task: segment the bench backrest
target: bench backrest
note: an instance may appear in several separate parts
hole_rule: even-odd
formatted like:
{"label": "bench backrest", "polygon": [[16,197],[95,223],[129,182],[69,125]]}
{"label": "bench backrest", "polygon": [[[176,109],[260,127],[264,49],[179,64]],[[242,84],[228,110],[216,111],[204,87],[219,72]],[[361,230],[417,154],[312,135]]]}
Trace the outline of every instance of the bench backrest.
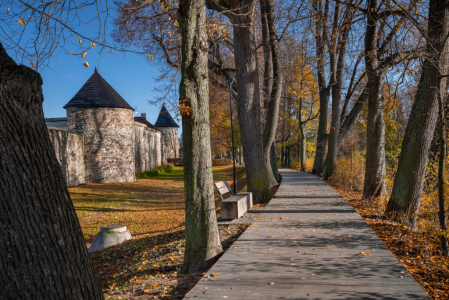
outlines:
{"label": "bench backrest", "polygon": [[222,196],[223,195],[227,193],[232,192],[232,190],[228,183],[226,181],[222,181],[214,184],[222,200],[224,200]]}

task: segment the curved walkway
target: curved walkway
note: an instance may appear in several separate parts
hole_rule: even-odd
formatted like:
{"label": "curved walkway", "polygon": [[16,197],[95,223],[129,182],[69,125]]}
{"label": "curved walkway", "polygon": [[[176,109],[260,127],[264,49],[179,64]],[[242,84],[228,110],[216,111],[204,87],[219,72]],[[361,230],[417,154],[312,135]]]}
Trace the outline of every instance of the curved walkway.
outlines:
{"label": "curved walkway", "polygon": [[[288,169],[281,169],[282,183],[273,200],[260,212],[260,218],[253,223],[185,297],[191,299],[382,299],[429,299],[426,293],[382,242],[374,232],[339,193],[316,176]],[[218,274],[214,278],[210,274]]]}

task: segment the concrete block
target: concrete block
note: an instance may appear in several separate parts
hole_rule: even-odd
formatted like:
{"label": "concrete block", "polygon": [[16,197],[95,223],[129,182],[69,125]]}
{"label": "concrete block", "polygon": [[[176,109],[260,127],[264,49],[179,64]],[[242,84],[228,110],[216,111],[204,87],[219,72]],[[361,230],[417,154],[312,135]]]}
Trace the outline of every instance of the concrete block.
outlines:
{"label": "concrete block", "polygon": [[249,210],[253,205],[253,200],[252,193],[250,192],[242,192],[244,193],[240,193],[236,194],[236,196],[245,195],[247,198],[247,210]]}
{"label": "concrete block", "polygon": [[100,250],[123,242],[132,238],[130,233],[125,225],[108,225],[100,228],[100,232],[96,236],[90,247],[89,246],[88,252],[95,252]]}
{"label": "concrete block", "polygon": [[247,195],[235,195],[228,198],[221,202],[221,215],[222,219],[229,220],[235,219],[239,218],[244,215],[248,208],[247,201]]}

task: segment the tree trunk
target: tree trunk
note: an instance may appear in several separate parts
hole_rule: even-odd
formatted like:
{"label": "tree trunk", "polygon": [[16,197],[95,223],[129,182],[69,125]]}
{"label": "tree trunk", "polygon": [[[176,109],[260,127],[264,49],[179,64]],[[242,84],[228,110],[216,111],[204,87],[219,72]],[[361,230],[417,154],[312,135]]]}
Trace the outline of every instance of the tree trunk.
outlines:
{"label": "tree trunk", "polygon": [[440,124],[439,139],[440,148],[438,176],[439,207],[439,216],[440,228],[442,232],[440,239],[441,251],[442,255],[448,256],[448,249],[447,226],[447,220],[445,206],[445,166],[447,150],[446,131],[446,121],[444,117],[445,112],[443,99],[440,92],[439,103],[439,120]]}
{"label": "tree trunk", "polygon": [[280,176],[278,170],[277,161],[276,146],[274,141],[273,141],[270,153],[270,157],[271,167],[273,171],[273,174],[275,178],[277,181],[278,183],[280,180]]}
{"label": "tree trunk", "polygon": [[251,25],[254,18],[254,1],[246,0],[239,4],[241,8],[238,14],[230,15],[234,30],[235,65],[237,69],[238,118],[245,161],[245,169],[247,177],[247,187],[248,191],[253,193],[253,197],[254,203],[266,203],[270,198],[270,194],[269,190],[271,181],[269,177],[274,178],[269,159],[266,164],[264,157],[260,111],[259,80],[257,63],[256,48],[256,42],[254,32],[255,28]]}
{"label": "tree trunk", "polygon": [[299,145],[300,150],[299,152],[300,170],[304,172],[306,171],[306,138],[305,134],[304,129],[305,124],[304,124],[300,122],[300,127],[299,125],[300,133],[300,147]]}
{"label": "tree trunk", "polygon": [[366,162],[366,167],[363,193],[363,197],[370,200],[382,196],[385,192],[384,178],[386,169],[385,154],[385,135],[384,108],[383,89],[385,72],[379,69],[380,64],[378,60],[377,52],[378,42],[378,18],[377,14],[378,4],[378,0],[369,0],[367,10],[368,12],[365,39],[365,62],[368,81],[368,108],[367,131]]}
{"label": "tree trunk", "polygon": [[181,79],[179,90],[183,132],[184,175],[186,204],[185,233],[185,245],[184,266],[190,272],[196,272],[211,267],[223,251],[220,241],[215,209],[210,144],[208,75],[208,48],[206,28],[206,13],[204,0],[187,0],[179,3],[178,15],[182,40],[182,50]]}
{"label": "tree trunk", "polygon": [[103,299],[103,295],[87,251],[80,225],[64,179],[47,131],[42,108],[43,97],[42,92],[42,79],[38,73],[24,66],[19,66],[9,57],[0,43],[0,212],[0,283],[0,299]]}
{"label": "tree trunk", "polygon": [[[341,97],[343,81],[343,72],[345,67],[346,51],[349,38],[349,33],[353,17],[352,8],[349,6],[346,7],[345,21],[347,24],[343,28],[342,32],[340,33],[338,45],[338,59],[335,70],[332,72],[335,76],[332,86],[332,112],[330,133],[329,137],[327,161],[326,178],[328,178],[332,176],[336,170],[337,162],[337,157],[339,146],[339,141],[341,117],[341,104],[342,100]],[[335,16],[334,22],[339,23],[339,14]],[[339,7],[339,2],[336,7]]]}
{"label": "tree trunk", "polygon": [[384,100],[382,95],[384,83],[384,74],[379,75],[370,73],[372,74],[368,75],[369,81],[368,111],[367,130],[366,163],[363,197],[370,200],[382,196],[385,192],[385,187],[384,178],[386,170],[385,151],[385,133],[384,110]]}
{"label": "tree trunk", "polygon": [[419,210],[428,156],[429,149],[437,119],[438,109],[438,98],[442,92],[446,78],[440,79],[441,73],[445,74],[447,67],[447,48],[445,44],[449,25],[449,6],[445,0],[431,0],[429,4],[429,20],[428,29],[427,52],[422,71],[420,81],[407,126],[405,135],[402,143],[402,147],[392,192],[386,211],[387,214],[413,228],[416,226],[416,216]]}
{"label": "tree trunk", "polygon": [[[281,96],[283,81],[283,77],[278,39],[276,30],[277,30],[275,17],[273,0],[261,0],[261,8],[266,17],[266,27],[268,30],[269,36],[270,56],[272,63],[272,68],[271,73],[274,78],[268,82],[272,84],[266,88],[269,93],[269,101],[267,107],[267,115],[265,128],[263,134],[263,149],[264,161],[268,169],[272,169],[273,164],[271,164],[271,150],[275,137],[277,128],[279,112],[279,107]],[[269,181],[269,187],[277,185],[277,180],[276,175],[268,177]],[[277,170],[276,166],[276,170],[272,170],[273,175]],[[264,37],[264,44],[267,42]],[[264,45],[264,54],[266,46]]]}
{"label": "tree trunk", "polygon": [[322,173],[324,163],[326,154],[327,140],[328,142],[327,131],[327,119],[328,115],[329,95],[329,91],[326,89],[322,89],[320,92],[320,111],[318,128],[317,133],[316,150],[313,168],[312,170],[312,174],[318,174]]}

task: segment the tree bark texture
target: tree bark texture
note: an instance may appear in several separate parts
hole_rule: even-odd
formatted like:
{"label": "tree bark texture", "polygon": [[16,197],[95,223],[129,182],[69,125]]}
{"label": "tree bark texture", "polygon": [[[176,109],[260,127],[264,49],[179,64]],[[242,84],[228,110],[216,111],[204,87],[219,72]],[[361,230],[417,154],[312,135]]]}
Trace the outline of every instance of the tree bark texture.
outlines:
{"label": "tree bark texture", "polygon": [[304,123],[300,122],[299,128],[300,130],[300,143],[299,147],[300,151],[299,152],[300,170],[304,172],[306,171],[306,139],[304,127],[305,125]]}
{"label": "tree bark texture", "polygon": [[[257,61],[256,50],[255,29],[252,24],[254,17],[254,6],[256,2],[252,0],[244,0],[235,5],[236,6],[235,13],[230,16],[234,31],[235,63],[237,71],[238,113],[238,118],[245,161],[245,169],[247,177],[247,190],[253,193],[253,199],[254,203],[266,203],[270,198],[270,194],[269,190],[271,181],[270,177],[274,179],[270,163],[264,159],[264,151],[262,135],[260,107],[259,76]],[[234,8],[234,0],[230,6]]]}
{"label": "tree bark texture", "polygon": [[[343,31],[339,33],[338,50],[338,57],[335,68],[331,73],[336,75],[332,85],[332,110],[331,125],[329,137],[327,160],[326,179],[332,176],[336,170],[337,164],[337,157],[339,146],[339,141],[341,109],[342,100],[341,97],[343,81],[343,74],[345,66],[346,53],[350,30],[352,22],[353,16],[352,10],[350,6],[347,6],[345,17],[346,26],[343,26]],[[338,24],[339,20],[339,15],[338,13],[340,4],[336,3],[336,15],[333,22]]]}
{"label": "tree bark texture", "polygon": [[47,131],[42,108],[43,97],[42,90],[42,79],[38,73],[22,65],[18,66],[7,54],[0,43],[0,228],[0,299],[103,299],[103,295],[92,264],[89,258],[80,225],[64,179]]}
{"label": "tree bark texture", "polygon": [[270,155],[270,159],[271,167],[273,171],[273,174],[274,176],[278,183],[280,180],[280,176],[278,170],[277,160],[276,147],[274,140],[271,147]]}
{"label": "tree bark texture", "polygon": [[366,157],[365,180],[364,182],[363,197],[370,200],[385,194],[385,187],[384,178],[386,170],[385,151],[385,132],[384,109],[384,99],[382,96],[382,91],[384,84],[383,75],[379,76],[373,74],[368,76],[369,80],[368,114],[367,121],[367,136]]}
{"label": "tree bark texture", "polygon": [[378,6],[378,0],[368,0],[368,9],[366,30],[365,39],[365,62],[368,81],[368,109],[367,132],[366,163],[363,197],[370,200],[382,196],[385,192],[385,187],[384,178],[386,169],[385,152],[385,133],[384,110],[383,88],[385,72],[379,69],[380,64],[377,57],[378,20],[376,14]]}
{"label": "tree bark texture", "polygon": [[[271,96],[273,84],[273,60],[271,52],[270,39],[270,32],[268,22],[268,15],[267,8],[264,0],[260,1],[261,12],[262,34],[262,40],[264,56],[264,74],[263,81],[264,103],[264,107],[266,119],[269,112],[271,101]],[[280,176],[278,171],[276,151],[274,137],[270,149],[270,161],[271,167],[274,177],[276,181],[280,181]],[[277,115],[279,111],[279,105],[278,108]]]}
{"label": "tree bark texture", "polygon": [[325,161],[327,142],[328,141],[327,134],[327,122],[329,101],[330,91],[330,87],[326,86],[324,58],[325,60],[325,52],[327,33],[327,24],[328,1],[327,1],[323,12],[322,2],[324,1],[317,0],[312,2],[316,16],[315,21],[315,31],[316,53],[318,76],[318,82],[320,105],[320,111],[318,128],[317,133],[316,150],[312,174],[318,174],[322,173],[322,169]]}
{"label": "tree bark texture", "polygon": [[[267,115],[265,129],[263,133],[263,147],[264,161],[268,168],[272,169],[274,165],[271,164],[271,148],[276,135],[279,112],[279,108],[283,83],[283,73],[281,63],[279,44],[277,34],[277,30],[274,9],[274,4],[273,0],[261,0],[261,8],[263,13],[266,17],[267,24],[266,25],[269,35],[270,56],[272,63],[272,68],[271,75],[272,73],[271,88],[267,86],[266,90],[270,92],[269,97],[269,102],[267,106]],[[277,185],[276,172],[277,174],[277,164],[273,172],[274,176],[269,176],[269,187]],[[264,55],[265,53],[265,44],[264,46]],[[264,44],[266,42],[264,38]]]}
{"label": "tree bark texture", "polygon": [[447,73],[447,45],[446,38],[449,28],[449,3],[444,0],[432,0],[429,4],[428,40],[427,41],[426,58],[424,62],[416,96],[411,111],[403,141],[400,157],[391,196],[385,213],[413,228],[416,224],[416,216],[419,210],[429,150],[437,120],[438,110],[438,99],[443,91],[446,78],[440,79],[440,75]]}
{"label": "tree bark texture", "polygon": [[209,112],[208,71],[207,65],[208,61],[208,48],[206,28],[206,13],[204,0],[186,0],[179,3],[178,17],[181,30],[182,48],[181,80],[179,90],[183,129],[184,178],[186,203],[185,234],[186,238],[184,267],[190,272],[195,272],[208,268],[213,265],[223,251],[219,237],[214,198],[210,141]]}
{"label": "tree bark texture", "polygon": [[445,112],[443,99],[440,92],[439,103],[439,124],[440,122],[439,131],[439,156],[438,179],[439,208],[439,216],[440,228],[442,232],[440,236],[440,241],[441,251],[442,255],[449,256],[448,249],[447,224],[447,220],[445,202],[445,188],[445,172],[446,168],[445,165],[447,153],[446,127]]}

